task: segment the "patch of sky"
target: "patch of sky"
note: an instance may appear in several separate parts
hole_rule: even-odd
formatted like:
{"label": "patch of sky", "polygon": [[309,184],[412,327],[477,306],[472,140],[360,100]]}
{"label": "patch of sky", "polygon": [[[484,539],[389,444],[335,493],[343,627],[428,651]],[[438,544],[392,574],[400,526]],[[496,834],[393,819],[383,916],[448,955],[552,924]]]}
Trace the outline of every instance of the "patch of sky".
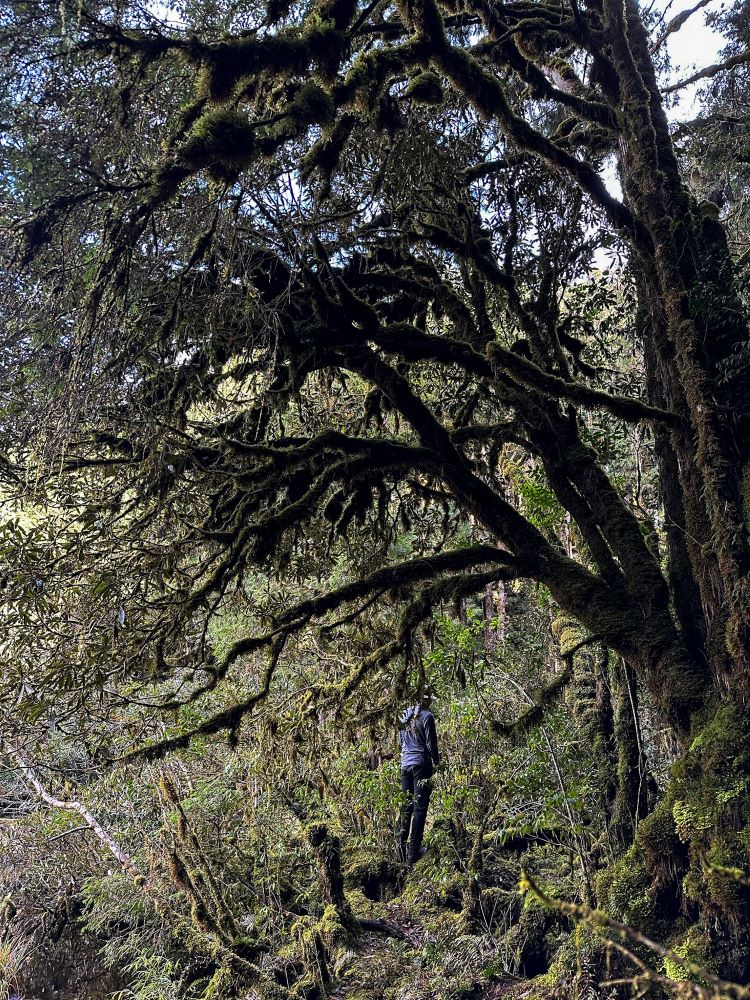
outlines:
{"label": "patch of sky", "polygon": [[[673,83],[689,77],[695,72],[716,62],[724,43],[723,36],[706,23],[706,15],[726,9],[728,5],[726,0],[713,0],[691,15],[679,30],[670,34],[664,43],[667,49],[670,66],[664,74],[664,82]],[[667,110],[668,116],[672,121],[683,121],[696,116],[700,109],[701,81],[677,91]],[[696,7],[696,0],[679,0],[665,3],[661,0],[653,8],[662,12],[667,23],[679,14]]]}

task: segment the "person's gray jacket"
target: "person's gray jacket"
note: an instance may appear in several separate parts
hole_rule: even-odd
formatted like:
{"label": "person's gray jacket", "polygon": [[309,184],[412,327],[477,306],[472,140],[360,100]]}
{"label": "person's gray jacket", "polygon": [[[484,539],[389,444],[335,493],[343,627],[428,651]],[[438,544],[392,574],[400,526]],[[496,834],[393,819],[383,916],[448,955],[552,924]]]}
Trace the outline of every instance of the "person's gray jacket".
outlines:
{"label": "person's gray jacket", "polygon": [[440,762],[436,729],[434,717],[430,711],[417,704],[408,708],[401,716],[401,767],[431,763],[436,767]]}

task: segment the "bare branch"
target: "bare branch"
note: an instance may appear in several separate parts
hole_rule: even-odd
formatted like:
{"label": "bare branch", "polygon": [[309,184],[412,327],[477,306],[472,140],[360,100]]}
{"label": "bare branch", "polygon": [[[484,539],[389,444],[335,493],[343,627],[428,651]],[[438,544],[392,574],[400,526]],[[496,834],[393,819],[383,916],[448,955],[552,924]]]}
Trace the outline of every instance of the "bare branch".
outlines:
{"label": "bare branch", "polygon": [[90,829],[115,858],[124,870],[133,877],[140,878],[141,874],[137,866],[131,857],[83,804],[77,801],[59,799],[46,791],[32,769],[25,761],[19,752],[11,749],[9,754],[17,763],[25,782],[41,800],[51,807],[77,813],[86,821],[87,826],[77,829]]}
{"label": "bare branch", "polygon": [[711,78],[726,70],[750,62],[750,47],[720,63],[713,64],[674,84],[662,89],[662,94],[670,94],[686,87],[702,79],[706,79]]}
{"label": "bare branch", "polygon": [[700,0],[693,7],[681,12],[669,21],[664,31],[653,44],[650,51],[654,53],[659,49],[670,35],[675,33],[680,30],[690,17],[695,13],[706,6],[712,0]]}

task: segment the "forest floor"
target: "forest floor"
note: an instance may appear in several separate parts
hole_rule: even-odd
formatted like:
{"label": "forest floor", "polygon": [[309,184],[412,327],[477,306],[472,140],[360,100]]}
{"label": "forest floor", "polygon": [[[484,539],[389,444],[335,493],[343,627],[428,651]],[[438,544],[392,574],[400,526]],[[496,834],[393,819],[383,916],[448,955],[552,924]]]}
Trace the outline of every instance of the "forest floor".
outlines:
{"label": "forest floor", "polygon": [[[428,893],[422,894],[428,875],[419,869],[383,888],[385,898],[365,901],[360,895],[357,906],[360,928],[348,945],[353,953],[347,971],[329,995],[330,1000],[360,1000],[408,994],[420,1000],[459,996],[464,1000],[557,1000],[559,994],[545,976],[515,976],[499,969],[495,974],[486,968],[480,971],[481,965],[492,964],[491,955],[507,950],[498,939],[493,949],[491,936],[478,931],[475,936],[463,925],[461,913],[452,905],[441,905]],[[479,941],[485,962],[476,962]]]}

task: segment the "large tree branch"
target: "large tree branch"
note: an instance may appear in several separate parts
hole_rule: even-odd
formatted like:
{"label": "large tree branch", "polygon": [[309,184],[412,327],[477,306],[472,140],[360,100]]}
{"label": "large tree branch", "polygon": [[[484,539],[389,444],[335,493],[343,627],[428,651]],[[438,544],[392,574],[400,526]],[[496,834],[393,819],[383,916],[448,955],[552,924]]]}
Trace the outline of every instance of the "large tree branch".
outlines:
{"label": "large tree branch", "polygon": [[[483,19],[491,35],[491,40],[485,44],[491,54],[500,54],[503,62],[511,67],[524,84],[531,84],[541,96],[570,109],[578,118],[606,127],[614,134],[617,128],[616,116],[610,107],[600,101],[594,92],[583,84],[567,61],[560,59],[553,62],[542,44],[536,45],[532,42],[537,31],[542,39],[546,34],[580,36],[576,19],[560,21],[553,26],[539,18],[523,18],[514,26],[509,28],[507,18],[493,6],[484,5],[481,9]],[[513,36],[520,35],[523,39],[523,53]],[[482,42],[473,49],[479,55],[482,50]],[[547,72],[556,85],[547,78]]]}
{"label": "large tree branch", "polygon": [[563,669],[539,694],[536,701],[525,710],[521,714],[517,719],[509,723],[504,723],[497,721],[492,721],[492,729],[495,734],[508,738],[517,738],[543,722],[547,711],[556,704],[563,692],[573,677],[573,657],[565,657],[565,665]]}
{"label": "large tree branch", "polygon": [[433,360],[446,364],[457,364],[475,376],[495,381],[504,374],[508,376],[516,386],[538,392],[552,399],[565,399],[595,408],[602,408],[626,421],[655,420],[673,427],[679,423],[679,417],[674,413],[651,405],[641,400],[608,392],[567,380],[548,372],[522,356],[495,343],[488,346],[488,357],[484,357],[466,343],[443,336],[428,334],[409,324],[397,324],[369,332],[368,338],[388,352],[397,353],[408,360]]}
{"label": "large tree branch", "polygon": [[[239,658],[286,641],[288,637],[301,631],[312,621],[355,601],[381,595],[387,591],[411,587],[423,581],[485,564],[494,564],[497,568],[492,572],[499,572],[499,567],[505,567],[516,575],[522,573],[522,564],[507,552],[489,545],[476,545],[383,567],[368,575],[322,595],[298,603],[276,618],[270,631],[245,637],[232,644],[217,665],[206,669],[210,678],[181,700],[172,699],[157,706],[163,710],[175,710],[198,699],[215,688]],[[362,613],[370,604],[366,604],[355,613]],[[353,620],[354,614],[347,616],[347,621]],[[257,702],[253,699],[250,704],[251,709]]]}
{"label": "large tree branch", "polygon": [[120,757],[119,762],[126,762],[137,759],[153,760],[161,758],[171,752],[188,747],[194,738],[215,734],[222,731],[235,732],[245,717],[253,711],[255,707],[265,700],[270,693],[271,685],[286,638],[282,636],[276,639],[272,644],[266,667],[262,674],[259,687],[252,695],[212,716],[196,726],[177,735],[158,740],[144,747],[140,747]]}
{"label": "large tree branch", "polygon": [[517,572],[521,570],[523,564],[508,552],[490,545],[480,544],[384,567],[359,580],[350,583],[327,594],[302,602],[279,617],[278,624],[285,627],[301,621],[307,622],[314,617],[320,617],[343,604],[352,602],[380,590],[395,589],[447,573],[452,573],[485,564],[495,564],[508,567],[514,567]]}
{"label": "large tree branch", "polygon": [[[433,360],[446,364],[456,364],[479,378],[497,381],[504,373],[517,385],[541,392],[550,398],[566,399],[586,405],[603,408],[630,422],[645,419],[659,420],[673,426],[680,421],[676,415],[638,400],[572,382],[550,373],[522,356],[493,343],[488,348],[489,360],[466,342],[425,333],[413,324],[403,323],[383,325],[373,306],[354,295],[338,275],[333,274],[341,304],[330,298],[317,275],[307,269],[304,274],[311,285],[320,315],[327,325],[319,332],[323,342],[353,343],[370,341],[409,360]],[[530,321],[529,314],[521,301],[513,279],[485,254],[470,248],[467,254],[478,263],[486,262],[486,273],[508,293],[513,308],[527,327]],[[466,246],[442,229],[431,225],[428,230],[431,235],[438,234],[438,243],[463,256],[467,253]],[[350,321],[352,317],[357,321],[359,329]]]}
{"label": "large tree branch", "polygon": [[674,426],[680,421],[677,415],[650,405],[640,400],[611,393],[570,381],[548,372],[519,354],[503,348],[497,344],[491,344],[487,352],[490,362],[505,372],[515,381],[526,388],[539,392],[552,399],[565,399],[593,407],[606,409],[614,415],[630,422],[646,419],[655,420]]}
{"label": "large tree branch", "polygon": [[[265,502],[269,491],[283,488],[296,464],[286,468],[287,479],[280,479],[275,475],[277,467],[274,461],[261,472],[248,473],[237,477],[239,492],[231,519],[218,530],[211,531],[206,524],[199,534],[230,545],[213,572],[186,598],[185,608],[194,609],[223,587],[242,569],[248,553],[254,548],[256,558],[272,552],[278,539],[293,526],[309,519],[328,490],[336,482],[352,483],[360,478],[371,479],[374,473],[399,475],[408,470],[420,469],[439,476],[440,458],[426,449],[415,448],[395,442],[351,438],[337,432],[326,432],[317,439],[289,452],[297,461],[324,456],[328,448],[334,453],[350,450],[353,457],[326,465],[321,469],[310,473],[310,485],[299,498],[248,522],[247,516],[253,508],[243,501],[243,495],[265,483],[268,488],[258,495]],[[284,458],[282,451],[275,454],[276,459]]]}
{"label": "large tree branch", "polygon": [[736,66],[750,62],[750,47],[720,63],[710,65],[686,78],[662,89],[662,94],[669,94],[675,92],[701,80],[711,78],[722,72],[730,69]]}
{"label": "large tree branch", "polygon": [[[544,583],[560,606],[593,632],[600,634],[607,645],[632,659],[636,648],[640,652],[645,679],[672,725],[681,733],[688,732],[690,716],[705,680],[703,672],[690,665],[683,646],[667,609],[658,602],[652,606],[647,600],[636,607],[626,589],[611,586],[547,541],[542,533],[476,475],[457,452],[447,433],[422,400],[415,396],[407,380],[369,350],[360,349],[345,354],[342,363],[379,387],[388,397],[393,405],[413,426],[426,445],[440,452],[444,459],[441,477],[467,510],[524,563],[524,575]],[[651,580],[651,564],[643,568]]]}
{"label": "large tree branch", "polygon": [[[340,699],[349,697],[370,673],[385,666],[404,651],[410,642],[415,629],[427,618],[438,601],[479,592],[490,581],[515,579],[519,572],[512,564],[480,572],[468,573],[427,583],[407,605],[401,616],[395,637],[369,654],[339,682],[319,687],[322,697]],[[287,632],[274,638],[268,663],[258,690],[250,697],[210,717],[184,733],[159,740],[131,752],[120,759],[126,761],[137,759],[154,760],[188,746],[196,738],[224,731],[236,731],[243,721],[270,693],[274,673],[286,639]],[[457,567],[461,563],[460,554],[470,550],[459,550],[430,559],[403,565],[412,569],[422,562],[440,563],[444,570]],[[488,546],[473,546],[471,554],[479,563],[489,561],[488,556],[496,558],[505,554]],[[329,611],[333,593],[320,598],[319,613],[325,606]],[[350,594],[363,580],[336,591],[339,596]],[[370,580],[377,578],[381,586],[388,569],[371,575]],[[301,624],[306,624],[312,616],[310,612]],[[465,559],[463,565],[472,565],[472,559]]]}

